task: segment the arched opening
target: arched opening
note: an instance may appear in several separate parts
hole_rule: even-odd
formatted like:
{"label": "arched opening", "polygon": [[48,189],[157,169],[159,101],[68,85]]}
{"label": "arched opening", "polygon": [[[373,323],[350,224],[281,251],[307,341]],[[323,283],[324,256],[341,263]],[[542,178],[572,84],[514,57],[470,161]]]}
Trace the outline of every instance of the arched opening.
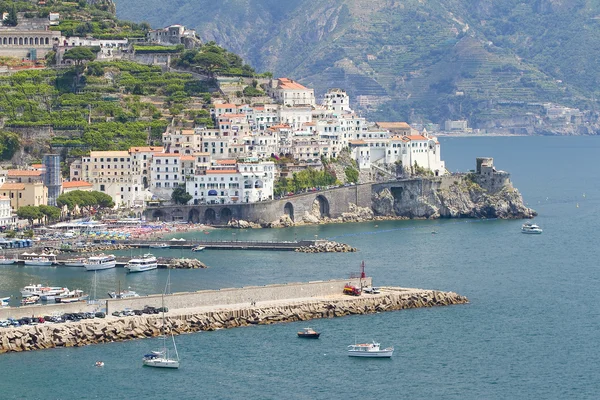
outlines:
{"label": "arched opening", "polygon": [[252,181],[248,179],[249,180],[245,180],[244,184],[244,188],[247,189],[251,189],[252,187]]}
{"label": "arched opening", "polygon": [[6,45],[7,43],[7,38],[3,38],[3,44]]}
{"label": "arched opening", "polygon": [[39,38],[36,37],[35,40],[35,45],[38,45],[39,43]]}
{"label": "arched opening", "polygon": [[195,224],[200,222],[200,214],[198,210],[196,209],[191,209],[188,215],[188,222],[195,223]]}
{"label": "arched opening", "polygon": [[136,218],[141,219],[142,218],[142,214],[143,213],[139,212],[136,214]]}
{"label": "arched opening", "polygon": [[23,38],[18,38],[18,43],[19,45],[23,45]]}
{"label": "arched opening", "polygon": [[27,45],[28,43],[28,38],[24,38],[23,43],[23,44]]}
{"label": "arched opening", "polygon": [[262,180],[258,180],[255,182],[255,186],[254,186],[256,189],[263,188],[264,184]]}
{"label": "arched opening", "polygon": [[45,39],[45,44],[48,45],[49,43],[49,39],[47,36]]}
{"label": "arched opening", "polygon": [[210,225],[215,223],[216,221],[216,213],[214,209],[210,208],[206,210],[204,214],[204,223]]}
{"label": "arched opening", "polygon": [[318,207],[319,213],[321,217],[329,217],[329,202],[324,196],[320,195],[318,196],[317,196],[314,202],[314,205]]}
{"label": "arched opening", "polygon": [[294,208],[292,204],[293,203],[287,202],[284,207],[284,214],[290,217],[291,220],[294,221]]}
{"label": "arched opening", "polygon": [[164,221],[165,217],[165,215],[163,211],[159,210],[155,210],[152,214],[152,219],[155,221]]}
{"label": "arched opening", "polygon": [[172,220],[175,221],[179,221],[183,220],[183,212],[181,209],[177,209],[172,212]]}
{"label": "arched opening", "polygon": [[34,44],[34,39],[30,37],[29,40],[29,44],[32,45]]}
{"label": "arched opening", "polygon": [[11,45],[13,44],[13,38],[11,37],[12,38],[8,38],[8,44]]}
{"label": "arched opening", "polygon": [[220,213],[220,220],[221,224],[226,224],[230,222],[232,218],[232,213],[231,209],[227,208],[223,208]]}
{"label": "arched opening", "polygon": [[145,175],[143,178],[143,186],[144,188],[148,188],[148,179]]}

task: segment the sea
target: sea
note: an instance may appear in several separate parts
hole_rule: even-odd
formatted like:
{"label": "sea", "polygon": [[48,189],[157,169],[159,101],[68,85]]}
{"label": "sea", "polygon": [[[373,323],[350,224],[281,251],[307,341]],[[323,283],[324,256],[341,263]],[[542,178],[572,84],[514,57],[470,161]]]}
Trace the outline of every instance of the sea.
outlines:
{"label": "sea", "polygon": [[[291,240],[305,238],[328,238],[357,247],[358,253],[332,254],[309,254],[281,252],[207,250],[201,253],[176,250],[153,250],[157,256],[198,257],[210,267],[204,270],[179,270],[170,272],[173,292],[343,278],[358,272],[362,261],[377,287],[386,285],[454,291],[469,298],[470,304],[264,326],[256,326],[176,336],[181,362],[180,370],[142,368],[142,355],[159,346],[159,338],[90,346],[0,355],[0,399],[200,399],[549,399],[597,399],[600,392],[600,289],[599,219],[600,213],[600,137],[443,137],[442,156],[451,172],[474,170],[476,156],[493,157],[496,168],[510,172],[526,203],[540,214],[533,220],[545,230],[541,235],[521,235],[522,220],[475,220],[389,221],[256,230],[218,230],[174,235],[178,237],[244,240]],[[2,266],[0,270],[0,295],[17,295],[20,287],[35,282],[92,290],[93,274],[80,269],[66,268]],[[167,276],[166,269],[128,275],[121,268],[96,273],[98,297],[108,291],[129,287],[143,294],[163,292]],[[345,353],[349,344],[374,340],[396,349],[392,359],[353,359]],[[298,340],[296,332],[307,325],[323,332],[319,340]],[[99,359],[106,364],[101,369],[94,366]]]}

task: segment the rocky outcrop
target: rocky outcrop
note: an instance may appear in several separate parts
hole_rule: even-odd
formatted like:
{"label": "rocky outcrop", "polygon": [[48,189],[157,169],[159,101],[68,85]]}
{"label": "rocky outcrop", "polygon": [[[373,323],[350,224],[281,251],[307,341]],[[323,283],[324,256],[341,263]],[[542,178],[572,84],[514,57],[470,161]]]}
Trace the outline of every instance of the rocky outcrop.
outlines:
{"label": "rocky outcrop", "polygon": [[[220,311],[204,312],[167,312],[165,332],[179,334],[260,324],[265,325],[285,322],[302,321],[321,318],[331,318],[359,314],[367,314],[413,308],[443,306],[468,303],[468,299],[455,293],[426,290],[409,290],[397,288],[383,288],[381,294],[322,300],[316,300],[278,305],[245,307]],[[12,328],[0,328],[0,353],[29,351],[59,347],[78,347],[92,344],[105,343],[158,336],[162,334],[162,317],[158,315],[144,315],[127,317],[111,317],[58,324],[45,324]]]}
{"label": "rocky outcrop", "polygon": [[404,185],[401,190],[393,192],[389,188],[385,188],[373,194],[372,198],[374,211],[377,215],[394,216],[401,216],[411,218],[493,218],[510,219],[531,218],[538,214],[535,211],[525,206],[521,194],[508,181],[498,188],[478,181],[477,176],[456,177],[450,185],[442,185],[434,179],[423,179],[420,184]]}
{"label": "rocky outcrop", "polygon": [[260,224],[253,222],[242,220],[230,220],[227,225],[229,228],[242,229],[254,229],[263,227]]}
{"label": "rocky outcrop", "polygon": [[322,241],[324,242],[319,242],[313,245],[307,246],[303,246],[296,249],[295,248],[295,252],[310,253],[338,253],[355,252],[358,250],[349,245],[332,241]]}
{"label": "rocky outcrop", "polygon": [[208,268],[204,263],[197,259],[188,259],[182,258],[180,259],[172,259],[170,263],[168,264],[167,268],[176,269],[204,269]]}

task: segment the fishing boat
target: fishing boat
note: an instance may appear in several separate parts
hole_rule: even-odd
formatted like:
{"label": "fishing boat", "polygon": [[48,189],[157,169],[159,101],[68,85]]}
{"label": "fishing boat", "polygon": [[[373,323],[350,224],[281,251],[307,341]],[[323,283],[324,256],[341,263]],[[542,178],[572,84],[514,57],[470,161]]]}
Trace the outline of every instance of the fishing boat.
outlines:
{"label": "fishing boat", "polygon": [[9,307],[10,297],[3,297],[5,298],[0,298],[0,307]]}
{"label": "fishing boat", "polygon": [[306,328],[302,328],[304,329],[301,331],[297,332],[298,337],[303,338],[319,339],[320,333],[316,331],[309,327]]}
{"label": "fishing boat", "polygon": [[76,258],[74,259],[69,259],[63,262],[65,263],[61,264],[66,267],[83,267],[86,265],[87,261],[87,259],[85,258]]}
{"label": "fishing boat", "polygon": [[204,250],[206,248],[202,246],[197,246],[191,249],[193,250],[191,251],[196,252],[200,252]]}
{"label": "fishing boat", "polygon": [[5,258],[4,256],[0,256],[0,265],[11,265],[15,263],[17,261],[14,259]]}
{"label": "fishing boat", "polygon": [[149,248],[161,249],[162,248],[168,248],[170,247],[169,244],[165,243],[157,243],[149,245]]}
{"label": "fishing boat", "polygon": [[382,358],[390,358],[393,354],[394,348],[392,347],[380,349],[380,344],[373,341],[372,343],[348,345],[348,355],[352,357],[359,357]]}
{"label": "fishing boat", "polygon": [[135,258],[130,260],[125,267],[130,273],[137,272],[142,272],[150,270],[157,269],[158,267],[157,259],[151,254],[145,254],[140,258]]}
{"label": "fishing boat", "polygon": [[175,358],[172,358],[167,347],[167,342],[165,315],[164,297],[165,293],[168,293],[168,289],[170,285],[170,270],[169,273],[165,290],[162,296],[162,329],[161,327],[163,343],[162,349],[157,351],[153,351],[143,356],[143,365],[145,366],[159,368],[168,368],[175,369],[179,368],[180,362],[173,334],[171,332],[171,337],[175,354]]}
{"label": "fishing boat", "polygon": [[89,297],[89,295],[84,293],[82,290],[78,289],[71,291],[62,295],[56,297],[55,300],[56,303],[70,303],[87,300]]}
{"label": "fishing boat", "polygon": [[110,255],[100,254],[101,255],[89,257],[86,264],[84,266],[87,271],[106,270],[104,269],[116,268],[116,260],[114,255]]}
{"label": "fishing boat", "polygon": [[526,223],[522,225],[521,232],[527,234],[540,234],[543,232],[541,228],[537,225],[530,223]]}

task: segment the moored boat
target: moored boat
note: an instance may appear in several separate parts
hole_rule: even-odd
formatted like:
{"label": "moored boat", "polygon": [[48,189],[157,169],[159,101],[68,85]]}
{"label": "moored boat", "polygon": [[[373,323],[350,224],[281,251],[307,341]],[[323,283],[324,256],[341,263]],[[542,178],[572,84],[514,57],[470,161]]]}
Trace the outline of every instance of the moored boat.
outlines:
{"label": "moored boat", "polygon": [[157,243],[149,245],[149,248],[161,249],[162,248],[169,248],[170,246],[166,243]]}
{"label": "moored boat", "polygon": [[151,254],[144,254],[141,258],[137,258],[131,259],[125,267],[129,272],[142,272],[150,270],[157,269],[158,265],[157,259]]}
{"label": "moored boat", "polygon": [[89,257],[87,261],[84,266],[87,271],[92,271],[103,270],[117,267],[116,266],[116,260],[114,255],[110,255],[100,254],[101,255]]}
{"label": "moored boat", "polygon": [[380,349],[380,344],[373,341],[372,343],[348,345],[348,355],[352,357],[359,357],[382,358],[390,358],[393,354],[394,348],[392,347]]}
{"label": "moored boat", "polygon": [[139,297],[139,293],[138,295],[135,291],[128,289],[130,290],[119,292],[120,293],[114,292],[108,292],[109,297],[115,299],[122,299],[126,298]]}
{"label": "moored boat", "polygon": [[40,296],[40,300],[44,302],[51,302],[56,300],[56,298],[67,293],[69,293],[69,289],[67,288],[46,288],[50,290],[45,290],[38,296]]}
{"label": "moored boat", "polygon": [[11,265],[15,263],[17,261],[14,259],[5,258],[3,255],[1,258],[0,256],[0,265]]}
{"label": "moored boat", "polygon": [[196,252],[200,252],[204,250],[206,248],[202,246],[197,246],[191,249],[193,250],[191,251]]}
{"label": "moored boat", "polygon": [[320,333],[316,331],[309,327],[305,328],[302,329],[304,330],[297,332],[298,337],[302,338],[306,338],[317,339],[320,337]]}
{"label": "moored boat", "polygon": [[21,301],[21,305],[31,305],[35,304],[39,301],[40,297],[38,296],[27,296],[29,297],[24,297]]}
{"label": "moored boat", "polygon": [[84,267],[87,262],[87,259],[85,258],[77,258],[73,259],[69,259],[63,262],[65,263],[61,264],[66,267]]}
{"label": "moored boat", "polygon": [[56,303],[69,303],[81,301],[89,299],[89,295],[84,293],[82,290],[76,289],[77,290],[69,291],[69,292],[56,297],[55,300]]}
{"label": "moored boat", "polygon": [[23,297],[36,296],[41,296],[47,294],[57,293],[64,292],[68,292],[68,288],[43,286],[40,284],[35,284],[37,285],[32,284],[24,287],[19,291]]}
{"label": "moored boat", "polygon": [[10,297],[3,297],[5,298],[0,298],[0,307],[9,307]]}
{"label": "moored boat", "polygon": [[543,232],[541,228],[538,225],[530,223],[526,223],[522,225],[521,232],[527,234],[540,234]]}
{"label": "moored boat", "polygon": [[56,255],[52,254],[53,253],[47,254],[42,253],[38,255],[34,253],[27,254],[29,253],[22,253],[21,257],[25,265],[34,266],[50,266],[56,262]]}

